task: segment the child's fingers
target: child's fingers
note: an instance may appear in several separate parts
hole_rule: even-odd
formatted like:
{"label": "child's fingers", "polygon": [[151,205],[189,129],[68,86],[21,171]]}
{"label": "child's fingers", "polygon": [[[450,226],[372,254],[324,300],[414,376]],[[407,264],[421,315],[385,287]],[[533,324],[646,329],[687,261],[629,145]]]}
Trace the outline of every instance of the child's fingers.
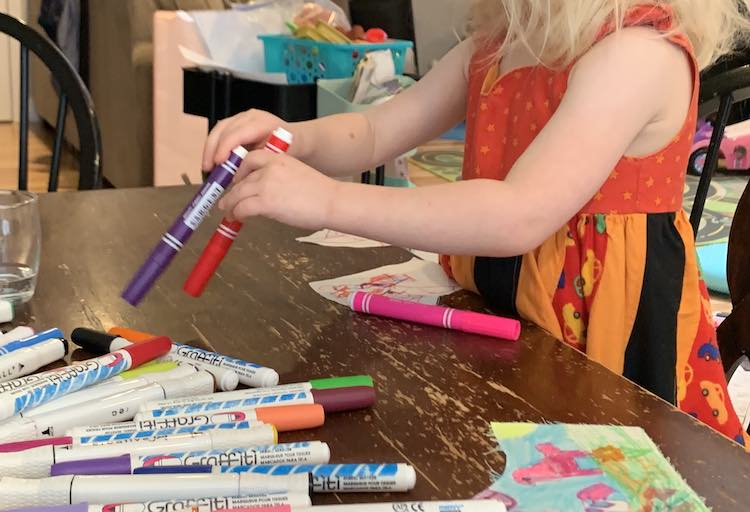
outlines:
{"label": "child's fingers", "polygon": [[207,171],[214,167],[214,161],[218,144],[228,124],[234,118],[230,118],[218,122],[215,127],[211,130],[204,146],[203,159],[202,164],[203,170]]}
{"label": "child's fingers", "polygon": [[262,202],[259,196],[253,196],[244,199],[237,204],[232,211],[232,216],[236,219],[248,219],[246,218],[257,216],[262,214]]}
{"label": "child's fingers", "polygon": [[226,193],[219,203],[219,207],[225,212],[232,213],[238,203],[247,198],[258,194],[259,187],[259,183],[263,177],[262,169],[254,172],[249,176],[239,182],[235,183],[233,187]]}
{"label": "child's fingers", "polygon": [[233,180],[235,184],[239,183],[250,175],[256,170],[266,166],[273,160],[279,156],[265,149],[256,149],[256,150],[249,152],[243,161]]}
{"label": "child's fingers", "polygon": [[214,163],[218,164],[225,161],[229,156],[231,151],[238,146],[244,146],[253,147],[260,142],[264,142],[270,132],[267,125],[253,113],[253,110],[230,119],[217,141],[214,157]]}

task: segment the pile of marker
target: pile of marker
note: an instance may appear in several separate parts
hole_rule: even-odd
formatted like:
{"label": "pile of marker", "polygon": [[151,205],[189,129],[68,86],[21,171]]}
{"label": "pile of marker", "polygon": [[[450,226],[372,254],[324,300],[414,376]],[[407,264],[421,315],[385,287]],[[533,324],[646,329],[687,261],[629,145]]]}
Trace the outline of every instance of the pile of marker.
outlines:
{"label": "pile of marker", "polygon": [[[115,327],[108,333],[76,328],[70,339],[98,357],[41,373],[32,373],[66,355],[70,345],[58,328],[36,334],[22,326],[0,336],[0,443],[0,499],[0,511],[118,512],[173,511],[208,512],[225,509],[244,511],[352,511],[497,512],[506,509],[497,501],[410,503],[311,507],[311,494],[353,492],[408,492],[417,484],[415,468],[405,464],[330,464],[330,446],[317,440],[279,444],[278,433],[320,427],[329,413],[369,408],[376,402],[372,378],[365,376],[320,379],[296,384],[278,385],[279,375],[270,368],[173,342],[167,338]],[[236,390],[238,382],[254,388]]]}

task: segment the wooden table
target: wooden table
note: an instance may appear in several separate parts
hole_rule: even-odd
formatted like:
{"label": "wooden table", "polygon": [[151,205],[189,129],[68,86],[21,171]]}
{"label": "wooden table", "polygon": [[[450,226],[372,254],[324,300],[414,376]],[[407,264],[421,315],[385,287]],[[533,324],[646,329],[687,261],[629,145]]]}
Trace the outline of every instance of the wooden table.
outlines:
{"label": "wooden table", "polygon": [[[467,498],[491,484],[491,471],[501,472],[504,463],[488,436],[488,421],[568,422],[643,426],[696,491],[717,511],[745,510],[750,502],[750,459],[743,450],[673,408],[532,327],[525,327],[521,343],[510,343],[355,314],[316,295],[306,283],[408,260],[409,254],[396,248],[355,250],[324,248],[294,242],[300,232],[263,219],[250,222],[201,301],[190,298],[180,291],[184,279],[218,220],[214,217],[207,222],[138,309],[130,307],[118,295],[150,249],[193,195],[192,187],[63,193],[42,196],[41,203],[44,235],[42,265],[36,296],[16,321],[42,327],[60,326],[67,334],[77,325],[103,329],[117,324],[164,334],[179,340],[197,340],[208,348],[277,368],[284,383],[318,377],[365,373],[375,376],[380,400],[373,410],[329,416],[326,426],[318,431],[283,435],[282,441],[316,439],[331,443],[335,462],[405,461],[417,467],[418,485],[407,499]],[[476,300],[463,294],[452,301],[464,307],[478,307]],[[372,500],[374,496],[340,496],[344,502]],[[336,496],[315,497],[318,503],[335,502]]]}

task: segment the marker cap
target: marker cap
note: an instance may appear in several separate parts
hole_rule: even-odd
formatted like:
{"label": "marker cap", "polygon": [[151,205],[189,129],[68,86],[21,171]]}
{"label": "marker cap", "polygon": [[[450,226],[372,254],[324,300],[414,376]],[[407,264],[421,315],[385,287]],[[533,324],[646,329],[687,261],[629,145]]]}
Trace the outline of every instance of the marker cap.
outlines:
{"label": "marker cap", "polygon": [[244,160],[248,153],[248,150],[242,146],[238,146],[232,150],[232,154],[233,153],[239,157],[240,159]]}
{"label": "marker cap", "polygon": [[164,390],[165,399],[172,399],[193,396],[199,396],[212,393],[214,390],[214,377],[209,373],[205,371],[198,371],[186,378],[167,380],[159,383]]}
{"label": "marker cap", "polygon": [[319,404],[305,404],[288,406],[259,408],[255,411],[258,420],[275,426],[279,432],[284,432],[316,428],[322,426],[325,421],[325,414],[323,406]]}
{"label": "marker cap", "polygon": [[116,457],[103,458],[63,462],[54,464],[51,469],[50,476],[75,475],[124,475],[131,474],[131,459],[130,455],[124,455]]}
{"label": "marker cap", "polygon": [[355,376],[339,377],[331,378],[310,380],[310,383],[313,389],[321,390],[354,387],[374,387],[374,383],[372,377],[367,375],[359,375]]}
{"label": "marker cap", "polygon": [[132,362],[131,367],[137,367],[143,364],[166,354],[171,350],[172,342],[169,338],[162,336],[140,344],[135,344],[121,349],[129,353]]}
{"label": "marker cap", "polygon": [[12,321],[14,317],[14,313],[13,304],[8,301],[0,301],[0,323],[4,323]]}
{"label": "marker cap", "polygon": [[[134,369],[126,371],[118,376],[124,380],[128,380],[140,378],[146,376],[153,376],[153,374],[165,374],[174,370],[185,368],[172,361],[152,361]],[[196,370],[191,370],[189,371],[180,371],[180,377],[190,375]]]}
{"label": "marker cap", "polygon": [[124,338],[132,342],[140,342],[152,339],[157,336],[156,335],[122,327],[112,327],[107,332],[108,334]]}
{"label": "marker cap", "polygon": [[0,444],[0,453],[7,453],[18,452],[42,446],[68,446],[73,444],[73,438],[68,436],[69,437],[59,437],[39,439],[8,443]]}
{"label": "marker cap", "polygon": [[349,411],[357,410],[372,407],[376,401],[376,394],[374,388],[370,387],[353,387],[349,388],[342,388],[322,390],[311,390],[315,403],[322,405],[326,413]]}
{"label": "marker cap", "polygon": [[71,334],[71,340],[89,352],[99,355],[108,353],[122,347],[112,348],[112,342],[118,338],[108,334],[85,328],[75,328]]}

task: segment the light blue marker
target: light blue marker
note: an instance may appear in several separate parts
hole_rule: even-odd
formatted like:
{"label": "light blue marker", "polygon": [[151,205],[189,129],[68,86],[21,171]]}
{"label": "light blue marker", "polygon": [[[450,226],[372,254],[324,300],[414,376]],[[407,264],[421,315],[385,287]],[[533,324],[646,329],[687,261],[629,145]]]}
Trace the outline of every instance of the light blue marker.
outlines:
{"label": "light blue marker", "polygon": [[[153,430],[133,431],[99,435],[84,436],[73,439],[73,446],[94,445],[104,445],[126,443],[148,439],[153,439],[172,436],[195,434],[210,431],[219,430],[223,431],[236,430],[244,430],[265,428],[272,432],[274,428],[273,426],[251,421],[203,425]],[[272,442],[276,434],[271,434]]]}
{"label": "light blue marker", "polygon": [[59,329],[53,328],[28,337],[10,342],[0,347],[0,356],[6,355],[15,351],[31,347],[38,344],[51,339],[64,339],[64,335]]}

